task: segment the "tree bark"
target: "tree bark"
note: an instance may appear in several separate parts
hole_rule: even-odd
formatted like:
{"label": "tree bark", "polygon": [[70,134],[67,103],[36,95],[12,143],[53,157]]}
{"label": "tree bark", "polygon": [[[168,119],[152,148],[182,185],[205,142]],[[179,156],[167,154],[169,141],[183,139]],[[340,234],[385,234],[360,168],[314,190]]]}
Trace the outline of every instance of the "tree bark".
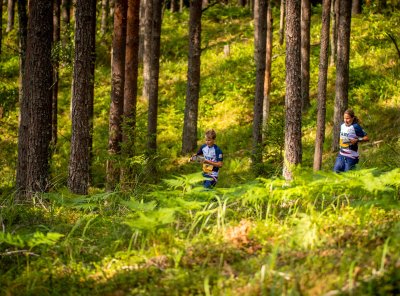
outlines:
{"label": "tree bark", "polygon": [[271,4],[271,0],[268,0],[267,17],[267,21],[266,44],[266,65],[264,83],[264,90],[263,113],[263,128],[264,132],[262,134],[264,142],[265,140],[265,132],[267,128],[269,117],[270,102],[271,80],[272,53],[273,49],[273,18]]}
{"label": "tree bark", "polygon": [[362,10],[362,5],[361,0],[352,0],[352,15],[354,15],[361,14]]}
{"label": "tree bark", "polygon": [[320,50],[319,72],[318,81],[318,96],[317,119],[317,126],[315,146],[313,168],[315,172],[321,169],[322,163],[323,146],[325,138],[325,128],[326,106],[326,93],[327,83],[328,61],[329,40],[330,22],[330,12],[331,0],[323,0],[322,21],[321,33]]}
{"label": "tree bark", "polygon": [[109,7],[109,0],[102,0],[101,3],[101,22],[100,31],[102,36],[107,32],[108,26]]}
{"label": "tree bark", "polygon": [[254,45],[255,51],[254,55],[256,67],[256,76],[255,93],[253,122],[252,145],[252,164],[254,165],[262,163],[262,117],[263,111],[264,89],[264,83],[266,64],[266,34],[267,26],[266,22],[267,6],[267,0],[256,0],[254,10],[254,22],[255,26],[254,37]]}
{"label": "tree bark", "polygon": [[284,33],[285,15],[285,1],[287,0],[281,0],[280,3],[280,22],[279,37],[279,41],[280,45],[283,45],[285,33]]}
{"label": "tree bark", "polygon": [[309,94],[310,74],[310,34],[311,12],[311,4],[310,0],[301,0],[301,84],[302,106],[302,111],[305,112],[311,107]]}
{"label": "tree bark", "polygon": [[69,170],[68,187],[71,192],[84,195],[88,194],[89,183],[90,179],[90,157],[92,138],[91,129],[93,98],[94,88],[95,38],[96,0],[77,0],[76,7],[76,22],[75,45],[74,78],[74,82],[72,102],[72,126],[71,149],[69,164]]}
{"label": "tree bark", "polygon": [[[157,127],[158,105],[158,87],[159,81],[160,47],[161,28],[162,20],[162,0],[154,0],[153,5],[153,17],[152,38],[150,66],[149,87],[149,98],[148,121],[148,131],[147,152],[150,158],[156,155],[157,149]],[[152,166],[151,168],[153,171],[155,167]]]}
{"label": "tree bark", "polygon": [[333,137],[332,144],[332,150],[336,152],[339,148],[339,143],[340,125],[343,120],[343,112],[347,109],[348,103],[349,77],[349,67],[350,45],[351,15],[351,1],[343,0],[336,0],[340,2],[339,9],[338,28],[337,61],[336,74],[335,96],[334,117]]}
{"label": "tree bark", "polygon": [[202,0],[192,0],[190,3],[189,37],[189,50],[188,65],[187,80],[186,99],[184,117],[184,123],[182,139],[182,154],[186,154],[191,152],[196,149],[197,143],[197,132],[198,110],[200,86],[201,42],[201,32]]}
{"label": "tree bark", "polygon": [[301,95],[301,59],[300,55],[301,39],[300,22],[301,0],[287,0],[286,17],[286,85],[285,108],[285,152],[283,172],[283,177],[287,180],[293,180],[293,170],[296,165],[301,163],[302,159],[301,126],[301,108],[302,104]]}
{"label": "tree bark", "polygon": [[70,11],[71,10],[72,0],[61,0],[61,18],[63,30],[63,43],[64,47],[69,41],[70,25],[71,14]]}
{"label": "tree bark", "polygon": [[134,138],[136,123],[136,114],[138,73],[139,62],[138,58],[139,44],[139,22],[140,0],[128,0],[127,25],[127,36],[126,43],[125,66],[124,104],[124,116],[126,131],[123,135],[123,140],[126,144],[127,150],[129,156],[133,155]]}
{"label": "tree bark", "polygon": [[[54,150],[57,143],[57,129],[58,123],[57,119],[58,109],[58,94],[59,64],[58,60],[53,62],[53,76],[52,99],[52,136],[51,145]],[[53,3],[53,46],[57,46],[60,41],[60,0],[54,0]]]}
{"label": "tree bark", "polygon": [[15,12],[15,0],[8,0],[7,10],[8,14],[6,31],[7,33],[13,30],[14,26]]}
{"label": "tree bark", "polygon": [[[139,56],[138,57],[139,47],[139,28],[140,0],[128,0],[127,25],[126,51],[125,60],[125,76],[123,122],[123,155],[128,158],[134,155],[136,123],[136,109],[137,101]],[[132,171],[130,166],[123,166],[121,169],[121,182],[124,184],[134,181],[131,179],[135,177],[131,173]]]}
{"label": "tree bark", "polygon": [[111,94],[111,102],[109,120],[109,137],[108,150],[110,158],[107,162],[107,190],[113,190],[117,184],[120,176],[115,157],[120,154],[121,150],[122,134],[122,121],[124,94],[125,72],[126,35],[127,17],[127,0],[115,0],[114,23],[114,34],[112,48],[112,71]]}
{"label": "tree bark", "polygon": [[51,52],[52,30],[52,6],[50,1],[30,0],[29,5],[28,32],[25,71],[25,77],[26,81],[23,94],[29,102],[28,149],[27,178],[27,191],[29,196],[36,192],[42,192],[47,190],[50,184],[48,183],[49,169],[49,147],[51,139],[51,116],[52,96],[51,92],[52,78]]}
{"label": "tree bark", "polygon": [[19,35],[20,67],[20,79],[21,83],[19,99],[20,107],[18,138],[18,155],[16,175],[16,184],[17,190],[23,198],[27,188],[27,175],[28,153],[28,143],[29,139],[28,134],[29,118],[30,118],[28,98],[24,94],[26,81],[25,74],[26,55],[27,43],[27,28],[28,22],[26,0],[18,0]]}
{"label": "tree bark", "polygon": [[145,101],[149,101],[150,77],[150,72],[151,54],[152,50],[151,48],[152,44],[153,14],[153,6],[154,0],[144,0],[145,13],[144,14],[144,21],[143,26],[144,24],[143,32],[144,36],[143,41],[143,85],[142,96]]}
{"label": "tree bark", "polygon": [[331,5],[331,17],[332,21],[331,44],[331,49],[330,64],[333,65],[336,63],[337,53],[337,36],[338,38],[337,32],[339,8],[340,0],[332,0]]}

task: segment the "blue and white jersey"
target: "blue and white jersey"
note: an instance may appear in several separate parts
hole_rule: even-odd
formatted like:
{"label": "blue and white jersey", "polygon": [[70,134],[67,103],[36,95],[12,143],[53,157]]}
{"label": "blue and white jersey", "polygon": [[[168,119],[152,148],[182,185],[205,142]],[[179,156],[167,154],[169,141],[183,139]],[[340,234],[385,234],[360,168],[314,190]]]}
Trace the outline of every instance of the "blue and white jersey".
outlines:
{"label": "blue and white jersey", "polygon": [[358,145],[357,143],[353,144],[351,144],[350,139],[355,139],[359,137],[363,137],[367,135],[367,134],[358,123],[354,123],[349,126],[347,126],[344,122],[341,126],[340,133],[340,141],[339,146],[340,144],[340,155],[341,155],[352,158],[358,158],[359,154],[358,153]]}
{"label": "blue and white jersey", "polygon": [[[198,149],[197,155],[203,155],[207,161],[208,160],[215,162],[223,161],[223,155],[222,151],[218,146],[214,144],[213,146],[209,147],[208,145],[204,144]],[[217,177],[218,175],[219,167],[214,166],[207,164],[203,164],[203,172],[209,174],[210,176]]]}

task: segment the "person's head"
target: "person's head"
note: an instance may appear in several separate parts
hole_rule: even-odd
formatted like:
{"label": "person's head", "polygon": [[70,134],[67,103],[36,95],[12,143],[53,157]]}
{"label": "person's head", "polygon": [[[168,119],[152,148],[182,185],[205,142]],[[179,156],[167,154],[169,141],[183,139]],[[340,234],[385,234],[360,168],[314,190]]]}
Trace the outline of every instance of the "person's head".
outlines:
{"label": "person's head", "polygon": [[205,134],[205,141],[207,145],[208,146],[210,147],[214,145],[216,137],[216,132],[212,129],[208,130],[207,130]]}
{"label": "person's head", "polygon": [[358,119],[355,115],[354,111],[351,109],[347,109],[344,113],[344,118],[343,116],[344,123],[348,126],[349,126],[354,123],[358,123]]}

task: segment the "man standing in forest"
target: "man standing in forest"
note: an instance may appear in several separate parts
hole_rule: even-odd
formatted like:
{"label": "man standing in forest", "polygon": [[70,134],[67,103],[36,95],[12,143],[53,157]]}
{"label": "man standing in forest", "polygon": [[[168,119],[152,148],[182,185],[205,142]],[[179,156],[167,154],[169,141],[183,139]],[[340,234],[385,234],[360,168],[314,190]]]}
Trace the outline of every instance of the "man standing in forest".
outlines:
{"label": "man standing in forest", "polygon": [[[206,131],[205,136],[205,143],[199,149],[196,154],[191,157],[191,160],[194,161],[197,159],[201,159],[203,175],[205,178],[203,185],[206,188],[211,188],[215,186],[217,182],[218,178],[219,170],[223,165],[223,155],[222,151],[215,143],[216,136],[216,132],[212,129]],[[203,158],[199,158],[199,156],[203,156]]]}

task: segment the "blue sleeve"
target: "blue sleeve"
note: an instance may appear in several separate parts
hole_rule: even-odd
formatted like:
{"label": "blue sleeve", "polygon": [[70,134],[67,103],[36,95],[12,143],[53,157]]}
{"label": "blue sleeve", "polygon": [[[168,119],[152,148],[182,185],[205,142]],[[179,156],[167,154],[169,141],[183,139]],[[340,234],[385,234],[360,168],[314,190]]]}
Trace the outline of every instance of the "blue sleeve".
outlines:
{"label": "blue sleeve", "polygon": [[218,146],[216,150],[216,155],[217,161],[223,161],[223,153],[222,151]]}
{"label": "blue sleeve", "polygon": [[359,124],[354,124],[354,126],[355,132],[358,137],[363,137],[367,135],[367,134],[362,128]]}
{"label": "blue sleeve", "polygon": [[196,155],[203,155],[203,151],[202,150],[206,144],[205,144],[201,145],[201,146],[197,152]]}

